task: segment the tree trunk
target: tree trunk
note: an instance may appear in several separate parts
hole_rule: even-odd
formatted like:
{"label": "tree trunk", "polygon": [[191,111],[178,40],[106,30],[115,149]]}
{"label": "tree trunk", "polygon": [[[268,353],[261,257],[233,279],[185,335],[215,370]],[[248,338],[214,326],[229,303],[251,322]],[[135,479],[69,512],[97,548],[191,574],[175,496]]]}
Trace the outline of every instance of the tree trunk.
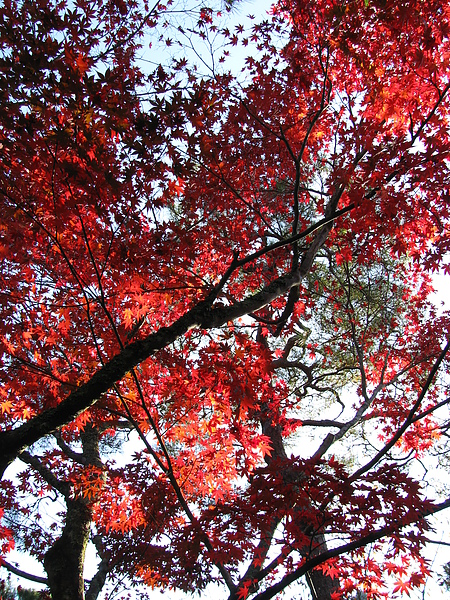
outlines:
{"label": "tree trunk", "polygon": [[67,508],[65,526],[61,536],[46,553],[44,560],[44,566],[48,576],[48,583],[53,600],[84,600],[84,576],[83,578],[85,552],[89,537],[92,514],[84,499],[67,500]]}
{"label": "tree trunk", "polygon": [[[320,570],[312,570],[306,574],[306,580],[311,592],[313,600],[333,600],[332,595],[340,590],[339,580],[331,577],[325,574]],[[287,456],[284,445],[281,429],[280,425],[273,425],[271,415],[265,415],[262,411],[260,418],[263,433],[271,440],[272,448],[272,453],[264,458],[269,465],[273,460],[278,459],[286,460]],[[315,549],[320,548],[319,552],[327,551],[327,547],[324,534],[320,534],[315,533],[312,541],[314,545],[312,548],[309,544],[305,551],[299,550],[300,554],[306,558],[310,558],[316,554]],[[291,479],[294,474],[286,472],[285,476]],[[301,474],[297,474],[296,476],[300,483]],[[305,524],[305,534],[308,529],[308,524]]]}
{"label": "tree trunk", "polygon": [[[336,578],[332,578],[319,570],[314,570],[307,573],[306,578],[307,583],[310,589],[313,600],[332,600],[332,594],[339,591],[339,582]],[[323,550],[326,550],[326,544],[324,548],[322,545]]]}
{"label": "tree trunk", "polygon": [[[44,566],[48,575],[48,583],[53,600],[85,600],[84,581],[84,561],[87,544],[89,540],[92,517],[92,506],[95,498],[86,498],[81,495],[74,499],[66,496],[67,509],[64,528],[61,536],[46,553],[44,560]],[[88,424],[80,435],[82,442],[83,450],[81,458],[87,469],[91,466],[102,468],[102,464],[99,449],[99,433],[96,428]],[[96,580],[97,588],[97,596],[106,579],[100,577]]]}

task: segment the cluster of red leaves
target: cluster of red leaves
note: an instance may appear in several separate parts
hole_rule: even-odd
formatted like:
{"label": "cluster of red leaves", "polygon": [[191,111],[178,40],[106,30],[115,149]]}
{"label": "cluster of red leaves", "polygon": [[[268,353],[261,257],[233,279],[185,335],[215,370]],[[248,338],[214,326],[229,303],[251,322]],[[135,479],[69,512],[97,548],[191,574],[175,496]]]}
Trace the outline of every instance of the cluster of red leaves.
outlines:
{"label": "cluster of red leaves", "polygon": [[[57,431],[55,440],[36,445],[33,456],[21,453],[28,469],[1,489],[5,515],[21,514],[12,528],[1,526],[4,554],[19,535],[29,551],[41,560],[61,532],[57,526],[41,531],[37,498],[57,490],[66,502],[84,502],[92,512],[93,528],[102,540],[100,554],[111,574],[195,592],[221,577],[234,599],[256,594],[260,584],[269,598],[313,567],[346,581],[339,594],[363,587],[372,598],[382,594],[382,566],[363,567],[363,546],[390,536],[391,546],[382,563],[399,577],[395,593],[420,584],[427,568],[419,556],[432,503],[422,498],[419,483],[391,462],[379,462],[352,475],[349,468],[324,453],[355,425],[366,422],[376,442],[394,440],[399,451],[425,453],[439,434],[433,408],[440,402],[440,387],[425,383],[450,329],[447,315],[438,320],[426,302],[431,287],[424,269],[438,269],[449,246],[448,111],[449,5],[441,0],[286,1],[274,5],[272,19],[255,26],[249,37],[240,29],[221,31],[229,45],[256,43],[255,55],[247,60],[247,80],[239,86],[228,73],[201,78],[186,56],[145,72],[138,67],[140,44],[170,28],[170,6],[79,0],[71,4],[8,0],[1,9],[0,250],[1,448],[9,453],[8,440],[22,435],[15,457],[34,442]],[[298,458],[287,458],[284,443],[291,433],[319,423],[307,415],[319,401],[326,405],[351,383],[357,389],[349,420],[318,424],[338,428]],[[177,35],[205,40],[218,29],[214,10],[202,6],[192,28],[178,26]],[[123,429],[135,429],[145,449],[121,469],[116,462]],[[101,467],[83,448],[82,432],[94,427],[104,450]],[[325,534],[331,548],[342,546],[342,556],[326,554]],[[429,395],[413,415],[410,410],[423,391]],[[409,418],[409,429],[396,441],[395,435]],[[409,572],[412,559],[417,560],[422,573]],[[243,578],[242,563],[251,565]]]}

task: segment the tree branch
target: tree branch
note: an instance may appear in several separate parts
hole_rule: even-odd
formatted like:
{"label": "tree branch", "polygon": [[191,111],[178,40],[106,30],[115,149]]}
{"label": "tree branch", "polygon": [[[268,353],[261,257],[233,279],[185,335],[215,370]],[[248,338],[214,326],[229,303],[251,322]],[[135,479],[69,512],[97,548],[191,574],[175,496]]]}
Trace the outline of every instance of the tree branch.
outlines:
{"label": "tree branch", "polygon": [[325,213],[325,217],[299,234],[254,253],[239,261],[235,258],[218,285],[219,290],[234,270],[279,247],[287,245],[318,231],[305,254],[298,269],[277,278],[258,292],[230,306],[211,306],[217,294],[214,288],[207,298],[199,303],[172,324],[126,346],[115,356],[101,367],[88,381],[78,387],[56,407],[45,411],[16,428],[0,433],[0,472],[1,478],[7,467],[27,446],[67,424],[91,406],[118,381],[136,366],[163,348],[167,347],[192,328],[212,329],[220,327],[233,320],[259,310],[300,283],[311,267],[318,251],[323,246],[336,219],[352,210],[353,204],[339,211],[335,210],[343,191],[343,186],[338,186],[329,202]]}
{"label": "tree branch", "polygon": [[[252,600],[269,600],[275,596],[296,580],[305,575],[314,568],[332,558],[343,555],[368,545],[392,534],[427,517],[435,514],[450,507],[450,498],[443,502],[423,511],[420,516],[413,516],[409,521],[396,524],[381,528],[346,544],[340,546],[323,552],[307,560],[299,567],[285,576],[278,582],[252,598]],[[230,596],[228,600],[237,600],[237,595]]]}
{"label": "tree branch", "polygon": [[48,484],[66,498],[68,498],[70,493],[70,485],[65,481],[60,481],[51,470],[44,466],[38,457],[29,453],[28,451],[24,450],[20,455],[20,460],[31,466],[44,480]]}
{"label": "tree branch", "polygon": [[450,338],[439,356],[436,360],[421,391],[417,400],[411,409],[403,424],[391,439],[375,456],[375,457],[364,466],[357,471],[349,478],[349,482],[356,480],[362,475],[368,471],[380,461],[382,457],[386,455],[389,450],[399,441],[403,434],[413,422],[415,414],[420,406],[432,383],[437,372],[450,349]]}
{"label": "tree branch", "polygon": [[46,578],[34,575],[21,570],[16,567],[2,558],[0,560],[0,566],[17,576],[34,582],[43,584],[47,584],[48,582]]}

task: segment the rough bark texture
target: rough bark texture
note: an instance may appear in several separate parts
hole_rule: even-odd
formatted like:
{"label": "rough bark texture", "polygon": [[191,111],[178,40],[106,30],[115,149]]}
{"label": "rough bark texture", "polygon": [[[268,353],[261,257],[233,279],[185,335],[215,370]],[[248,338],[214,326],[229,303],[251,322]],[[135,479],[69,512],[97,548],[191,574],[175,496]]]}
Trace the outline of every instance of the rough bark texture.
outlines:
{"label": "rough bark texture", "polygon": [[48,577],[48,584],[53,600],[84,600],[84,584],[83,573],[85,552],[89,537],[92,514],[84,499],[67,500],[67,509],[65,525],[61,536],[45,554],[44,564]]}
{"label": "rough bark texture", "polygon": [[[310,589],[313,600],[332,600],[332,594],[339,590],[339,584],[338,580],[332,578],[318,570],[312,570],[307,573],[306,580]],[[322,549],[326,550],[326,546]]]}
{"label": "rough bark texture", "polygon": [[[85,600],[84,583],[84,561],[87,544],[89,540],[92,517],[92,498],[88,499],[83,496],[73,499],[66,496],[67,509],[63,531],[61,536],[46,553],[44,560],[44,566],[47,572],[49,589],[53,600]],[[96,429],[87,425],[81,436],[83,447],[83,458],[87,467],[91,466],[102,467],[98,445],[99,435]],[[97,582],[97,596],[105,580],[100,578]]]}

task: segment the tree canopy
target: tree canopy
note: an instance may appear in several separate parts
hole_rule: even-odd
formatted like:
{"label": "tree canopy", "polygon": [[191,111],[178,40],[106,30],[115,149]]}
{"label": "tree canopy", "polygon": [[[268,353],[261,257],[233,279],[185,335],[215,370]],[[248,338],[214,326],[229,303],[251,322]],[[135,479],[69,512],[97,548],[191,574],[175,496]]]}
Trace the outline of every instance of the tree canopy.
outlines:
{"label": "tree canopy", "polygon": [[[0,9],[0,256],[1,555],[8,570],[46,585],[53,600],[96,600],[122,584],[124,598],[136,587],[142,598],[156,586],[200,593],[210,584],[220,585],[227,600],[268,600],[302,579],[315,600],[392,597],[422,585],[430,571],[422,549],[431,535],[429,518],[450,506],[450,489],[433,483],[431,471],[448,468],[450,318],[431,304],[432,273],[444,270],[450,245],[449,114],[450,2],[441,0],[278,0],[265,19],[247,27],[229,24],[236,2],[207,5],[190,0],[149,3],[144,0],[6,0]],[[28,573],[7,558],[13,546],[41,561],[46,576]],[[97,551],[95,576],[84,580],[86,545]],[[230,66],[230,55],[245,57],[240,73]]]}

